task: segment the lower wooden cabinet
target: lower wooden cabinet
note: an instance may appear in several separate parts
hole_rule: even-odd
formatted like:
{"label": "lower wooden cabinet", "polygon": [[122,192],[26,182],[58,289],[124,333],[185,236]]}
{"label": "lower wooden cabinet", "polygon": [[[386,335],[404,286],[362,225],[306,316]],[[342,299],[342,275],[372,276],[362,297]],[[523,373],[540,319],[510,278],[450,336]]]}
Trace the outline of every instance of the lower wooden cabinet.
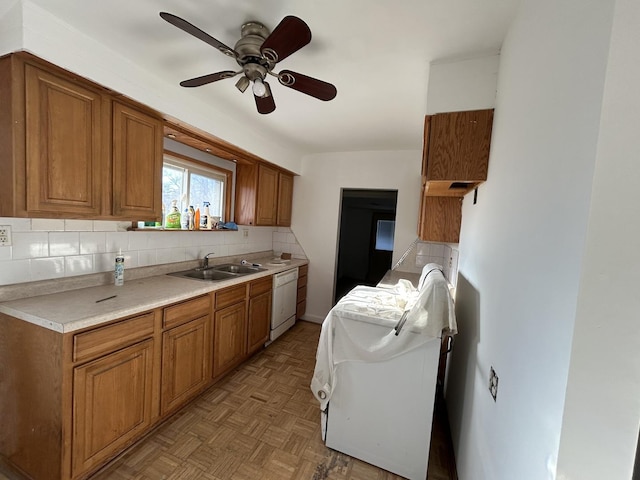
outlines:
{"label": "lower wooden cabinet", "polygon": [[214,329],[213,377],[218,377],[237,365],[245,358],[246,348],[246,303],[243,301],[239,303],[215,312]]}
{"label": "lower wooden cabinet", "polygon": [[210,293],[163,308],[162,361],[162,370],[160,406],[160,411],[163,416],[177,409],[196,396],[209,385],[211,379],[212,317],[212,302]]}
{"label": "lower wooden cabinet", "polygon": [[211,373],[211,317],[207,315],[174,328],[163,333],[161,411],[163,415],[179,407],[197,395],[210,383]]}
{"label": "lower wooden cabinet", "polygon": [[34,480],[77,480],[86,478],[143,436],[163,419],[172,414],[263,346],[269,335],[271,310],[272,276],[267,276],[171,305],[113,321],[103,325],[67,333],[61,333],[0,313],[0,410],[3,422],[0,431],[0,461],[13,465]]}
{"label": "lower wooden cabinet", "polygon": [[299,319],[303,316],[306,310],[307,285],[308,275],[308,265],[304,265],[299,268],[299,272],[297,284],[297,297],[296,314],[296,318]]}
{"label": "lower wooden cabinet", "polygon": [[214,310],[213,370],[213,377],[218,378],[244,360],[247,351],[246,336],[247,329],[246,318],[246,311],[247,283],[215,291]]}
{"label": "lower wooden cabinet", "polygon": [[152,425],[153,415],[152,403],[153,397],[153,363],[154,339],[149,339],[73,369],[73,427],[72,472],[73,478],[95,467],[118,452],[133,439]]}
{"label": "lower wooden cabinet", "polygon": [[247,353],[251,354],[261,349],[269,338],[271,318],[272,292],[273,277],[269,276],[250,282],[249,288],[248,314],[247,319],[248,326],[247,331]]}

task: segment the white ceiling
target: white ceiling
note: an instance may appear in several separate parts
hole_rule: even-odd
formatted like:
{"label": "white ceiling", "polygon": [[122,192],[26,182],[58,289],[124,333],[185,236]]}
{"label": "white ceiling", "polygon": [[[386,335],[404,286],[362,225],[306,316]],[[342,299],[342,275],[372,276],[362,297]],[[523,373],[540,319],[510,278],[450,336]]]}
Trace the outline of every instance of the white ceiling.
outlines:
{"label": "white ceiling", "polygon": [[475,56],[498,52],[519,0],[237,0],[30,0],[67,24],[124,56],[150,73],[165,80],[177,90],[185,90],[177,84],[182,80],[222,70],[236,70],[237,64],[210,46],[162,20],[157,13],[166,11],[182,17],[232,48],[240,35],[239,27],[248,20],[258,20],[272,30],[286,14],[298,16],[308,24],[313,34],[311,43],[278,64],[275,70],[289,69],[333,83],[339,92],[331,102],[323,102],[282,86],[274,79],[270,82],[277,109],[269,115],[258,115],[250,90],[242,94],[234,87],[235,79],[229,79],[189,90],[188,94],[212,108],[224,108],[229,116],[305,153],[341,151],[396,150],[420,149],[430,62]]}

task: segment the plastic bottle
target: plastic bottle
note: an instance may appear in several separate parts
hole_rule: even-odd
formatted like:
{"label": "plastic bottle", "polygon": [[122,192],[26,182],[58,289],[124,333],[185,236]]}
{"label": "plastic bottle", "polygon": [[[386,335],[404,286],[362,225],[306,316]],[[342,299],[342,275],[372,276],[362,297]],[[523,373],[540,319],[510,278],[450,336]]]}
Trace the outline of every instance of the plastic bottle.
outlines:
{"label": "plastic bottle", "polygon": [[194,220],[194,229],[199,231],[200,227],[201,216],[199,207],[197,207],[195,211]]}
{"label": "plastic bottle", "polygon": [[204,207],[204,211],[203,215],[201,219],[202,224],[202,228],[205,229],[211,230],[212,228],[212,223],[209,209],[210,203],[208,202],[203,202]]}
{"label": "plastic bottle", "polygon": [[194,226],[195,212],[194,207],[190,204],[188,211],[188,229],[190,230],[194,230]]}
{"label": "plastic bottle", "polygon": [[166,222],[165,227],[168,229],[179,229],[181,226],[181,216],[179,211],[177,207],[177,200],[172,200],[172,206],[171,210],[166,218]]}
{"label": "plastic bottle", "polygon": [[189,229],[189,212],[188,208],[185,208],[183,213],[182,216],[181,223],[181,227],[184,231]]}
{"label": "plastic bottle", "polygon": [[115,270],[114,274],[115,282],[115,286],[122,286],[124,283],[124,263],[125,259],[120,248],[118,254],[115,258]]}

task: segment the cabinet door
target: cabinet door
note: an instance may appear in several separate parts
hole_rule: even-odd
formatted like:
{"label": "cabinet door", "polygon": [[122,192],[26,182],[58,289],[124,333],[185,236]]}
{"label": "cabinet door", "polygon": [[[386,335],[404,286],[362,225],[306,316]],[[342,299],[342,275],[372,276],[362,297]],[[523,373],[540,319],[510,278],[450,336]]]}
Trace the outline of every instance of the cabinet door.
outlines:
{"label": "cabinet door", "polygon": [[107,152],[105,148],[106,135],[109,129],[103,117],[103,97],[99,92],[76,82],[27,64],[25,68],[26,96],[26,178],[27,184],[26,207],[29,215],[67,218],[88,216],[97,217],[102,213],[101,185],[107,172]]}
{"label": "cabinet door", "polygon": [[290,226],[291,224],[292,205],[293,187],[293,176],[283,173],[279,173],[277,211],[277,226]]}
{"label": "cabinet door", "polygon": [[434,115],[430,122],[425,122],[425,135],[428,135],[428,143],[424,148],[428,151],[427,155],[426,176],[428,181],[450,181],[473,182],[483,181],[487,179],[487,173],[493,117],[493,109],[446,113]]}
{"label": "cabinet door", "polygon": [[74,477],[92,468],[120,450],[151,425],[152,421],[153,351],[153,339],[148,339],[74,369],[72,468]]}
{"label": "cabinet door", "polygon": [[238,364],[245,358],[246,352],[246,303],[244,301],[215,312],[214,327],[213,372],[214,378],[221,375]]}
{"label": "cabinet door", "polygon": [[248,353],[252,353],[260,349],[269,338],[271,315],[271,308],[272,292],[268,291],[249,300],[248,317]]}
{"label": "cabinet door", "polygon": [[200,392],[209,383],[211,376],[211,351],[210,316],[205,316],[200,318],[166,331],[163,335],[161,412],[165,414],[188,401]]}
{"label": "cabinet door", "polygon": [[462,210],[462,198],[458,197],[435,197],[423,195],[420,212],[420,217],[418,229],[418,234],[421,240],[428,241],[454,243],[458,243],[461,224]]}
{"label": "cabinet door", "polygon": [[162,215],[161,197],[162,179],[162,120],[118,102],[113,102],[113,215],[133,220],[159,220]]}
{"label": "cabinet door", "polygon": [[258,169],[257,203],[256,206],[256,225],[272,226],[276,224],[277,208],[276,210],[278,186],[278,171],[261,164]]}

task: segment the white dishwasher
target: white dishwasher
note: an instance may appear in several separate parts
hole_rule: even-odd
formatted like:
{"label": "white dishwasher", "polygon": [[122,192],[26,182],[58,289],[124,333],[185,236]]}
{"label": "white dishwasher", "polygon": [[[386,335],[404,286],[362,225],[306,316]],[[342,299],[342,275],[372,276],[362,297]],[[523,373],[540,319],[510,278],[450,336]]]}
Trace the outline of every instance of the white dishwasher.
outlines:
{"label": "white dishwasher", "polygon": [[273,275],[273,294],[270,341],[273,341],[294,325],[296,318],[298,267]]}

